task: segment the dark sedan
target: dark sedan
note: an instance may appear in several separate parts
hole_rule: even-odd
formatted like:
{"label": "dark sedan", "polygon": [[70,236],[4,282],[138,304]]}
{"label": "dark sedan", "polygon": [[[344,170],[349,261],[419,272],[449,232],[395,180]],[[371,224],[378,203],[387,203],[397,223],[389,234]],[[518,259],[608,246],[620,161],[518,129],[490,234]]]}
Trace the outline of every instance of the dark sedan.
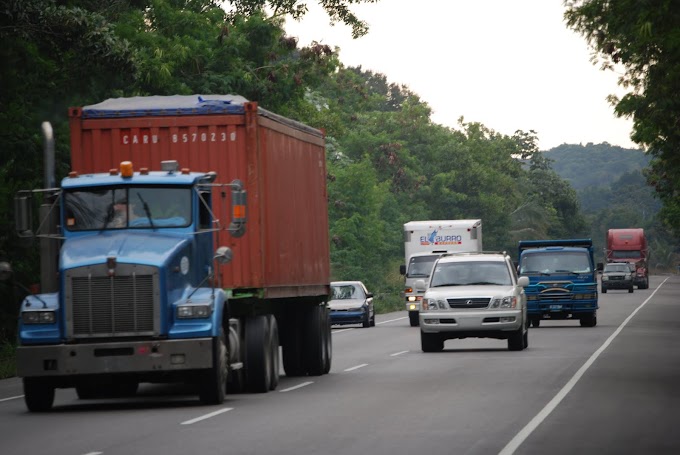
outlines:
{"label": "dark sedan", "polygon": [[369,292],[361,281],[337,281],[331,283],[331,299],[329,302],[331,324],[335,325],[354,324],[362,324],[363,327],[370,327],[375,326],[375,314],[373,300],[373,294]]}

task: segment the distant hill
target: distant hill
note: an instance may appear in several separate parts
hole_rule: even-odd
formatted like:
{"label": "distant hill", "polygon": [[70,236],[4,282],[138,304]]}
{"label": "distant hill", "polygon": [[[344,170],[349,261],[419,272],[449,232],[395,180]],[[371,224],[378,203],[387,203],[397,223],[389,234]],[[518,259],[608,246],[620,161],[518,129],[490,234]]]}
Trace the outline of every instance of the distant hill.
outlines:
{"label": "distant hill", "polygon": [[650,159],[641,149],[628,149],[617,146],[613,146],[605,142],[600,144],[589,143],[585,145],[563,144],[542,153],[552,161],[551,166],[558,175],[569,182],[576,191],[589,187],[608,186],[625,174],[638,171],[647,166]]}

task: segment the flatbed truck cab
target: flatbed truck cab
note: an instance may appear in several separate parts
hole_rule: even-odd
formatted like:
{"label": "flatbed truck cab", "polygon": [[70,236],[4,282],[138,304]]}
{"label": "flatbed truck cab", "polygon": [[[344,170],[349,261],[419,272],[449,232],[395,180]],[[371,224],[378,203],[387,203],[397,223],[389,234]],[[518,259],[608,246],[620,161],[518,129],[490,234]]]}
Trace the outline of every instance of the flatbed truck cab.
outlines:
{"label": "flatbed truck cab", "polygon": [[525,288],[528,316],[533,327],[539,327],[541,320],[579,319],[581,327],[594,327],[597,323],[598,296],[597,285],[597,270],[602,270],[602,264],[594,264],[592,239],[566,239],[562,240],[524,240],[519,242],[518,274],[529,278],[530,284]]}

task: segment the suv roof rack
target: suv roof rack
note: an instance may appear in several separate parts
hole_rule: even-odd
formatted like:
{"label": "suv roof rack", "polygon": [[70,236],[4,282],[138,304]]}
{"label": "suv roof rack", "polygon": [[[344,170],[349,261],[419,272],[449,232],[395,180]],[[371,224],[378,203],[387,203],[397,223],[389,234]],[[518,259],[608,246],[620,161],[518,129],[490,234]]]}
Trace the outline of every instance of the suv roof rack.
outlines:
{"label": "suv roof rack", "polygon": [[470,252],[453,252],[445,253],[440,257],[459,256],[486,254],[495,254],[508,255],[507,251],[481,251],[477,252],[473,251],[468,251]]}

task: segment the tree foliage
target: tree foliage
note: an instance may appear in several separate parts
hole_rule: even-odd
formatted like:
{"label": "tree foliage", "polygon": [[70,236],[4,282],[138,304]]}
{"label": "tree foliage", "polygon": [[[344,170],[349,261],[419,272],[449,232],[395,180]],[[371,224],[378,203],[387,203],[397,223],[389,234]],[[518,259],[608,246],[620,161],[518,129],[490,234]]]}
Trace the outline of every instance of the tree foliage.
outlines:
{"label": "tree foliage", "polygon": [[609,97],[617,115],[633,119],[632,140],[648,149],[653,158],[647,173],[648,182],[653,186],[664,204],[661,214],[676,232],[680,233],[680,94],[677,88],[677,82],[680,76],[680,10],[673,0],[651,0],[647,1],[629,0],[565,0],[567,25],[584,36],[594,53],[593,60],[601,62],[604,69],[624,68],[618,82],[629,92],[621,98]]}

